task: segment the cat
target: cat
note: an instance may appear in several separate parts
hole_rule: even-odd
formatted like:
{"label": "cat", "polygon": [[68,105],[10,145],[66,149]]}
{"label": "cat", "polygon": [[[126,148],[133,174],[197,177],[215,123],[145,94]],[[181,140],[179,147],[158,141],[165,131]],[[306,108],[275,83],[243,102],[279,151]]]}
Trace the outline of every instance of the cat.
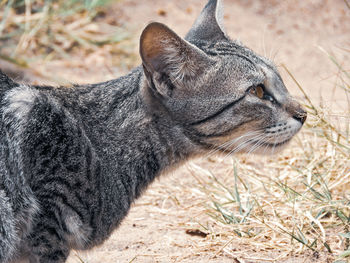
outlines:
{"label": "cat", "polygon": [[19,260],[27,260],[32,263],[65,262],[71,249],[85,250],[100,244],[109,237],[127,214],[131,204],[157,176],[193,157],[204,155],[213,150],[226,154],[240,152],[272,153],[281,150],[301,128],[306,118],[306,112],[289,94],[276,68],[271,61],[256,54],[248,48],[228,37],[222,24],[222,6],[220,0],[209,1],[186,36],[182,38],[163,24],[155,22],[149,24],[142,33],[140,40],[140,53],[142,64],[123,77],[103,83],[65,87],[35,86],[16,83],[0,72],[0,262],[15,262]]}

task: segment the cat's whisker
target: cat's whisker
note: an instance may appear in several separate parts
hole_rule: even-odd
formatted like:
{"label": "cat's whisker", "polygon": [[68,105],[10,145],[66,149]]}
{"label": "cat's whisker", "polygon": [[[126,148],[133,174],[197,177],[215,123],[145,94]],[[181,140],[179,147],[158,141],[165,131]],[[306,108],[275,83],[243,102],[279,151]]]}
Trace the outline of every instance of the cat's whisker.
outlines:
{"label": "cat's whisker", "polygon": [[231,146],[236,142],[245,137],[246,137],[259,134],[262,132],[258,130],[257,131],[247,132],[249,133],[240,136],[232,140],[230,140],[218,146],[213,146],[214,149],[209,152],[204,158],[208,158],[214,155],[221,150],[225,150],[225,149],[230,147]]}
{"label": "cat's whisker", "polygon": [[263,145],[264,140],[268,137],[264,134],[264,136],[257,141],[251,148],[248,153],[248,155],[253,153],[255,151],[262,145]]}
{"label": "cat's whisker", "polygon": [[251,142],[259,139],[263,136],[265,135],[262,134],[260,134],[256,136],[248,139],[244,141],[238,145],[232,150],[230,151],[228,155],[230,155],[234,153],[238,152],[251,143]]}
{"label": "cat's whisker", "polygon": [[262,41],[264,56],[267,57],[266,47],[265,38],[267,30],[267,24],[264,28],[263,33],[262,39],[263,37]]}
{"label": "cat's whisker", "polygon": [[265,154],[269,147],[268,144],[266,144],[263,151],[263,154]]}
{"label": "cat's whisker", "polygon": [[229,155],[238,151],[243,148],[246,144],[253,140],[255,140],[255,139],[260,137],[262,135],[260,134],[257,135],[253,137],[249,138],[248,138],[244,140],[240,143],[234,148],[230,150],[231,149],[227,149],[229,152],[225,157],[228,155]]}
{"label": "cat's whisker", "polygon": [[[239,144],[234,148],[230,150],[228,148],[224,149],[229,152],[223,157],[222,162],[224,162],[228,157],[237,152],[246,146],[253,140],[253,141],[259,139],[259,138],[264,135],[260,133],[259,134],[250,138],[246,139]],[[214,168],[214,170],[218,167],[220,163],[218,163]],[[240,136],[243,137],[245,136]]]}
{"label": "cat's whisker", "polygon": [[260,144],[263,143],[263,142],[266,138],[267,137],[264,133],[264,137],[263,135],[262,138],[261,138],[252,146],[250,151],[249,152],[249,153],[254,151],[257,147],[259,147]]}
{"label": "cat's whisker", "polygon": [[[221,151],[224,156],[212,169],[225,165],[226,158],[240,152],[252,154],[263,146],[273,153],[279,146],[279,138],[292,137],[299,131],[306,119],[306,112],[290,95],[273,63],[235,41],[230,40],[222,30],[220,18],[221,2],[210,0],[184,39],[162,23],[152,22],[144,29],[140,37],[139,48],[142,64],[121,78],[95,84],[79,85],[69,88],[20,84],[13,81],[0,71],[0,223],[0,262],[6,262],[15,257],[27,257],[30,262],[42,262],[61,263],[65,262],[72,248],[88,249],[100,244],[106,240],[127,214],[132,204],[155,178],[196,156],[203,155],[205,159]],[[263,36],[263,49],[266,56],[265,36],[267,37],[265,25]]]}
{"label": "cat's whisker", "polygon": [[266,138],[266,136],[264,136],[256,142],[251,148],[248,153],[248,156],[252,155],[252,154],[256,151],[263,145]]}
{"label": "cat's whisker", "polygon": [[278,47],[274,53],[272,53],[271,61],[273,61],[274,62],[276,58],[276,57],[278,54],[280,50],[280,47]]}
{"label": "cat's whisker", "polygon": [[274,141],[272,151],[271,151],[273,155],[276,145],[277,137],[278,136],[276,136]]}

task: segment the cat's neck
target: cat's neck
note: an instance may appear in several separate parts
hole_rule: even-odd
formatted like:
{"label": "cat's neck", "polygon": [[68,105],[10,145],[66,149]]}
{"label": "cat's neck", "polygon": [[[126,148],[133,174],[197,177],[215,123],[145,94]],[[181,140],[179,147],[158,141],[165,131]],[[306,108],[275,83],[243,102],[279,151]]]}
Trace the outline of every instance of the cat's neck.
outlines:
{"label": "cat's neck", "polygon": [[[116,147],[132,145],[142,142],[150,141],[154,147],[158,146],[168,153],[173,152],[170,160],[166,160],[168,155],[164,156],[167,165],[184,158],[191,154],[189,143],[180,126],[175,124],[170,117],[163,111],[158,109],[162,105],[150,105],[149,98],[144,86],[148,84],[144,80],[142,69],[139,66],[126,76],[108,82],[92,85],[91,91],[85,94],[81,93],[79,98],[82,102],[79,106],[80,115],[85,128],[95,140],[96,144],[100,144],[105,140],[108,142],[118,142],[118,145],[110,145]],[[155,149],[157,152],[161,149]]]}
{"label": "cat's neck", "polygon": [[148,106],[147,97],[143,92],[145,83],[142,70],[140,66],[127,75],[118,79],[107,82],[84,87],[78,91],[76,111],[80,116],[81,121],[87,135],[101,160],[109,169],[106,174],[124,174],[123,180],[131,180],[126,184],[128,189],[124,189],[131,198],[137,197],[145,186],[152,181],[160,173],[181,163],[192,155],[193,148],[190,142],[183,133],[180,127],[175,124],[165,115],[157,114],[154,108]]}
{"label": "cat's neck", "polygon": [[[141,69],[137,69],[128,75],[116,80],[94,86],[84,94],[82,90],[79,96],[80,105],[76,106],[75,113],[79,115],[86,134],[90,141],[101,163],[101,177],[103,181],[101,193],[114,202],[105,202],[105,209],[109,211],[103,219],[103,224],[111,225],[110,230],[123,218],[131,204],[156,177],[167,170],[178,166],[192,155],[193,148],[181,129],[164,116],[153,113],[152,108],[148,106],[142,91],[145,84]],[[110,234],[106,231],[105,235]]]}

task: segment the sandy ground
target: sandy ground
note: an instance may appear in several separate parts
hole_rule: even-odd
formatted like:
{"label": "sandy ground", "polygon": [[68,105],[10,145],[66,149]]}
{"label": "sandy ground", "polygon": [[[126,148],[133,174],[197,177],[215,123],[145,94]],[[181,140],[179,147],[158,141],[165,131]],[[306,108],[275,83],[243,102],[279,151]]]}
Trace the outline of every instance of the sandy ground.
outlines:
{"label": "sandy ground", "polygon": [[[335,54],[341,63],[350,59],[342,49],[350,50],[350,11],[342,0],[279,1],[275,0],[225,0],[225,24],[230,36],[240,40],[255,51],[272,59],[279,65],[285,64],[310,96],[317,100],[322,96],[324,101],[329,102],[335,98],[337,106],[341,108],[345,99],[342,93],[332,94],[337,70],[322,49]],[[204,218],[202,205],[197,201],[196,182],[188,167],[184,166],[175,173],[164,176],[157,180],[133,206],[127,218],[104,245],[88,252],[72,252],[69,263],[81,262],[77,255],[85,262],[93,263],[102,262],[110,263],[121,262],[278,262],[278,250],[269,254],[259,254],[259,249],[250,245],[248,240],[238,239],[230,243],[247,256],[239,261],[233,254],[227,254],[214,238],[208,243],[209,236],[205,238],[186,234],[187,229],[200,229],[198,222]],[[108,15],[115,16],[120,24],[130,29],[134,36],[131,45],[137,53],[138,36],[149,21],[159,21],[166,24],[183,37],[207,0],[125,0],[113,5]],[[62,76],[78,82],[100,81],[115,77],[124,72],[124,70],[106,74],[104,70],[94,67],[92,61],[90,69],[83,74],[78,74],[71,68],[61,68]],[[308,253],[300,257],[289,256],[289,260],[284,262],[331,262],[326,256],[318,260]],[[301,94],[285,71],[281,67],[281,74],[291,93],[301,98]],[[209,163],[198,161],[204,166]],[[55,71],[54,67],[47,71]]]}
{"label": "sandy ground", "polygon": [[[341,63],[349,59],[341,48],[350,48],[350,12],[342,0],[282,1],[275,0],[263,1],[244,0],[236,1],[225,0],[225,22],[226,28],[232,38],[240,39],[244,44],[274,60],[278,65],[285,64],[311,97],[317,100],[321,97],[327,102],[335,98],[341,107],[344,98],[341,93],[332,95],[337,69],[331,63],[322,49],[335,54]],[[173,174],[164,176],[157,180],[134,205],[127,218],[104,245],[86,253],[78,253],[83,260],[90,263],[101,262],[278,262],[278,250],[268,254],[259,254],[259,248],[255,248],[242,238],[232,242],[235,247],[246,255],[245,260],[236,258],[233,254],[226,254],[213,238],[208,249],[208,238],[192,236],[185,233],[186,229],[200,229],[198,222],[203,216],[202,206],[196,200],[195,181],[186,165]],[[138,36],[149,21],[159,21],[166,24],[183,37],[206,2],[202,0],[179,0],[175,1],[153,0],[127,0],[115,5],[110,12],[114,12],[120,23],[135,31],[135,49],[137,48]],[[332,262],[327,256],[316,259],[309,252],[300,257],[289,256],[289,260],[282,262]],[[298,97],[302,96],[285,71],[281,67],[281,73],[289,90]],[[74,251],[68,262],[79,262]],[[202,165],[207,165],[202,160]]]}

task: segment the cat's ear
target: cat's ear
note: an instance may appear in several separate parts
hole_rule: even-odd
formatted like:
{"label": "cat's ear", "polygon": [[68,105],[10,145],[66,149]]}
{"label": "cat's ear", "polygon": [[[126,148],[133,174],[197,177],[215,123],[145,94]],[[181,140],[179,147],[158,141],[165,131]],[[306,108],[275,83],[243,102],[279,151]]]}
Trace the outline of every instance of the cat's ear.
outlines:
{"label": "cat's ear", "polygon": [[190,30],[186,36],[185,39],[189,41],[199,40],[212,41],[217,41],[221,39],[227,39],[223,24],[223,11],[222,0],[209,0],[209,1],[202,11]]}
{"label": "cat's ear", "polygon": [[140,53],[145,71],[147,77],[156,75],[161,76],[166,76],[175,81],[184,81],[196,78],[213,62],[204,52],[180,37],[173,31],[163,24],[155,22],[153,22],[146,27],[141,35],[140,44]]}

